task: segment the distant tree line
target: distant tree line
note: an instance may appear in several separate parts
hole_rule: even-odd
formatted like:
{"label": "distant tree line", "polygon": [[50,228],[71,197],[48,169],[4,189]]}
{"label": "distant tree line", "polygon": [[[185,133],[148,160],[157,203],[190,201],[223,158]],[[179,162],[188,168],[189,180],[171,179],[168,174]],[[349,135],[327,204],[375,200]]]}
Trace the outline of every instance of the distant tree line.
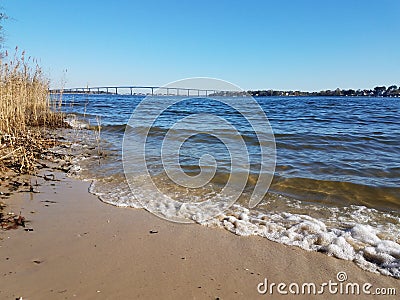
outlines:
{"label": "distant tree line", "polygon": [[242,96],[248,94],[255,97],[276,96],[352,96],[387,97],[400,97],[400,86],[392,85],[388,87],[384,86],[377,86],[372,89],[360,89],[356,90],[352,89],[344,90],[338,88],[334,90],[322,90],[318,92],[293,91],[267,90],[250,90],[246,92],[219,92],[213,95],[216,96]]}

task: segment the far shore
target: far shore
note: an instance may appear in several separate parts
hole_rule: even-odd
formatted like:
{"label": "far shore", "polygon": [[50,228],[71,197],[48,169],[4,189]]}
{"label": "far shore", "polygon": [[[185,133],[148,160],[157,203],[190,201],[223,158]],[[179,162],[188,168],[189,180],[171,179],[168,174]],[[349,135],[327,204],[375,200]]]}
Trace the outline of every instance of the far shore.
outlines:
{"label": "far shore", "polygon": [[[330,89],[317,91],[286,90],[264,89],[241,91],[230,91],[207,89],[199,89],[187,87],[186,88],[172,87],[169,86],[165,87],[146,85],[147,86],[139,86],[90,86],[76,88],[50,89],[49,92],[53,94],[97,94],[116,95],[120,94],[124,95],[145,96],[189,96],[190,91],[196,94],[191,96],[203,97],[224,96],[231,96],[235,97],[242,96],[265,97],[385,97],[396,98],[400,97],[400,89],[397,85],[383,86],[377,86],[371,89],[342,89],[338,88],[331,90]],[[138,90],[144,90],[149,91],[146,93],[137,93]],[[169,94],[170,90],[175,90],[176,93]],[[126,91],[126,93],[118,93],[118,90]]]}
{"label": "far shore", "polygon": [[[262,282],[291,284],[337,282],[337,273],[346,272],[348,283],[371,284],[371,292],[378,288],[396,288],[400,293],[400,281],[390,277],[363,271],[352,262],[337,259],[321,254],[283,245],[258,237],[240,237],[218,228],[207,228],[196,224],[184,225],[165,221],[141,209],[120,208],[102,203],[94,196],[88,193],[89,183],[69,178],[63,173],[48,169],[41,172],[55,175],[38,179],[37,193],[31,192],[14,193],[6,202],[8,211],[19,212],[27,219],[25,227],[0,232],[0,299],[94,299],[314,299],[377,299],[372,295],[341,295],[339,291],[334,295],[327,290],[321,295],[279,295],[276,288],[262,295],[256,289]],[[383,299],[398,299],[398,295],[379,297]]]}

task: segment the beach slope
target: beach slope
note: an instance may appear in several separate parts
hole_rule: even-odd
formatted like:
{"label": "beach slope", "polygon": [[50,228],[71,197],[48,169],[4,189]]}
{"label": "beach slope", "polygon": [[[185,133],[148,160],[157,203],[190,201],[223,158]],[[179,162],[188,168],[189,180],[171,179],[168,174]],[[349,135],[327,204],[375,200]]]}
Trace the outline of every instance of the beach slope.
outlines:
{"label": "beach slope", "polygon": [[[207,228],[196,224],[186,225],[172,223],[158,218],[143,210],[115,207],[103,203],[88,192],[89,183],[68,178],[62,173],[55,173],[55,179],[61,181],[39,181],[38,193],[17,193],[7,200],[8,208],[25,216],[29,221],[26,226],[34,231],[26,231],[22,228],[0,232],[0,299],[14,299],[18,297],[25,299],[269,299],[280,298],[276,288],[261,296],[256,287],[267,278],[268,283],[310,283],[337,282],[337,272],[346,272],[348,282],[361,284],[368,283],[372,284],[371,293],[377,288],[395,287],[400,293],[400,281],[390,277],[363,271],[352,262],[340,260],[321,254],[279,244],[260,237],[239,237],[219,228]],[[333,296],[327,289],[322,295],[286,295],[280,297],[285,299],[352,299],[376,299],[377,296],[356,295],[352,297],[338,293]],[[384,299],[397,299],[398,295],[378,297]]]}

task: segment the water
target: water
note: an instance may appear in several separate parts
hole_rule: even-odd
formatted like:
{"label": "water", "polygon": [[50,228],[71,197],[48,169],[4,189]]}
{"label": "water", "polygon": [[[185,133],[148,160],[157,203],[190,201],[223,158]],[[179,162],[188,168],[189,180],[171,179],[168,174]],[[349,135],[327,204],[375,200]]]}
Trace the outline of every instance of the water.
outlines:
{"label": "water", "polygon": [[[240,167],[233,168],[225,145],[216,138],[204,133],[194,135],[182,145],[179,159],[179,163],[185,173],[194,176],[200,173],[199,158],[206,154],[212,154],[217,163],[216,173],[209,184],[199,189],[189,189],[176,186],[168,177],[160,161],[161,145],[164,137],[173,124],[185,117],[201,113],[207,113],[229,120],[235,127],[245,142],[250,158],[250,175],[245,189],[239,201],[222,215],[201,223],[208,226],[218,226],[240,235],[259,235],[275,241],[325,253],[344,259],[352,260],[364,269],[400,278],[400,100],[392,98],[300,97],[255,98],[268,117],[275,136],[277,158],[275,175],[268,193],[261,203],[254,209],[247,208],[248,200],[259,174],[260,145],[249,123],[238,113],[217,101],[199,98],[183,101],[165,111],[157,120],[147,136],[146,152],[148,169],[160,189],[174,199],[201,202],[218,194],[226,183],[231,172],[241,172]],[[144,97],[117,95],[66,95],[64,109],[92,126],[101,125],[102,149],[108,154],[99,164],[97,160],[79,161],[82,168],[80,176],[96,180],[90,190],[104,201],[119,206],[142,207],[132,195],[124,179],[121,156],[121,147],[126,125],[135,107],[142,101]],[[218,129],[218,123],[204,122],[203,132],[210,130],[219,136],[224,136],[234,145],[238,144],[238,135]],[[198,132],[199,128],[188,127],[174,132],[177,137]],[[138,175],[136,183],[139,191],[149,198],[154,197],[146,190]],[[145,134],[140,126],[128,129],[136,135]],[[241,98],[235,98],[231,101],[246,101]],[[160,97],[158,101],[165,101],[166,97]],[[162,207],[167,215],[169,208]]]}

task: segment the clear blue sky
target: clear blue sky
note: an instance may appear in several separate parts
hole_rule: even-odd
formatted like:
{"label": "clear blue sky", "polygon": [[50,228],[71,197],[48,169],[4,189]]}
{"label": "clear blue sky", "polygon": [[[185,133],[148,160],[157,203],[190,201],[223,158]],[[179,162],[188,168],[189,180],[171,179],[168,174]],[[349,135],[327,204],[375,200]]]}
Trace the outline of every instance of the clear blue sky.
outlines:
{"label": "clear blue sky", "polygon": [[327,1],[323,0],[229,1],[141,1],[123,0],[119,1],[87,0],[52,1],[2,0],[1,5],[10,18],[4,23],[6,46],[11,50],[17,45],[40,61],[53,86],[58,86],[63,77],[63,70],[67,69],[65,87],[105,85],[144,84],[158,85],[188,77],[206,76],[218,78],[232,82],[246,89],[290,89],[313,90],[343,88],[368,88],[378,85],[400,84],[400,0],[343,0]]}

